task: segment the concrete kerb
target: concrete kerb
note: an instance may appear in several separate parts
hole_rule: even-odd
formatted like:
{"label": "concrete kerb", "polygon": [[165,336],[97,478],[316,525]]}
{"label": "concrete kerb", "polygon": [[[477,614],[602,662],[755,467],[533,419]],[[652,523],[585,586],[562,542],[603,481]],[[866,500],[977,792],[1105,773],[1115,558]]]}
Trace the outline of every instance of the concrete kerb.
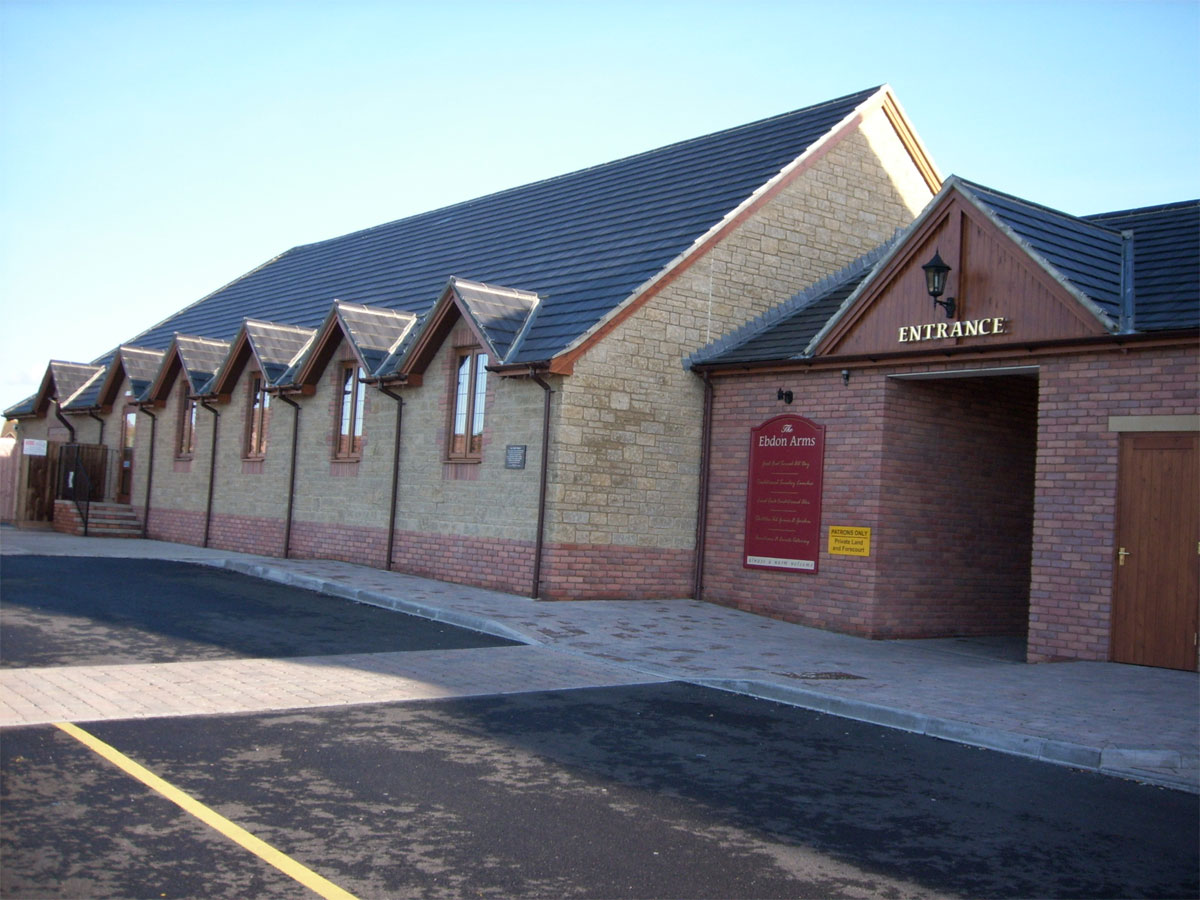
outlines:
{"label": "concrete kerb", "polygon": [[853,720],[1068,767],[1092,771],[1199,794],[1195,778],[1183,773],[1198,766],[1198,762],[1174,751],[1144,749],[1098,748],[1068,742],[1017,734],[968,722],[938,718],[770,682],[732,679],[694,679],[690,682],[711,688],[773,701]]}
{"label": "concrete kerb", "polygon": [[240,559],[211,560],[210,564],[251,576],[361,603],[400,612],[525,644],[541,643],[522,633],[487,618],[392,596],[300,573],[291,572]]}

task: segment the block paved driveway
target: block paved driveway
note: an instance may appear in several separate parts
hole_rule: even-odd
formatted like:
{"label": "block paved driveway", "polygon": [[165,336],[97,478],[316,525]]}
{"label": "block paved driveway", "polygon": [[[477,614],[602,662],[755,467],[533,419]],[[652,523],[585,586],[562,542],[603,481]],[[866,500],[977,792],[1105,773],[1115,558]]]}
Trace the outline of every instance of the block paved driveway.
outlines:
{"label": "block paved driveway", "polygon": [[[54,697],[30,696],[48,709],[21,714],[32,724],[92,689],[106,689],[116,711],[78,718],[79,725],[29,724],[5,727],[0,745],[0,895],[7,897],[937,897],[1196,896],[1197,798],[679,683],[644,678],[627,669],[490,638],[220,572],[133,561],[38,560],[5,558],[0,625],[19,624],[0,678],[39,676]],[[204,716],[172,712],[200,701],[214,684],[221,690]],[[248,706],[218,676],[221,666],[237,672]],[[259,664],[280,665],[278,682],[258,687]],[[282,691],[290,679],[308,692],[323,684],[315,699]],[[108,687],[124,671],[126,694]],[[55,679],[65,671],[78,677],[65,688]],[[136,696],[157,683],[162,698]],[[146,673],[177,673],[158,682]]]}

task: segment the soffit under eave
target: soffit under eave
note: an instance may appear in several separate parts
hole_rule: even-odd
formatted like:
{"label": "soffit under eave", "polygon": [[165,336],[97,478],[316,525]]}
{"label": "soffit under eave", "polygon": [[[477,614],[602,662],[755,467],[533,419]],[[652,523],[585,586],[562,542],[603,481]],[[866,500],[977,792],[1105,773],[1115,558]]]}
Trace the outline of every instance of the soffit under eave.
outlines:
{"label": "soffit under eave", "polygon": [[878,98],[879,106],[931,193],[935,195],[941,190],[945,182],[925,145],[916,132],[890,85],[886,84],[881,87]]}
{"label": "soffit under eave", "polygon": [[[995,244],[1014,261],[1052,302],[1038,306],[1021,290],[1006,299],[1016,308],[1025,303],[1019,334],[1008,338],[1012,342],[1068,337],[1089,337],[1111,334],[1117,325],[1089,298],[1062,276],[1053,265],[1003,223],[952,176],[873,273],[846,300],[799,356],[805,358],[895,351],[885,334],[890,333],[871,317],[882,319],[887,304],[905,303],[907,315],[889,325],[893,335],[897,324],[951,323],[927,295],[920,266],[937,250],[952,267],[945,296],[960,297],[961,279],[976,287],[996,269],[979,264],[983,253],[977,238],[969,242],[965,232],[969,226]],[[961,295],[967,309],[959,311],[956,320],[971,319],[996,300],[978,289],[975,295]],[[871,338],[862,336],[873,326],[882,345],[870,350],[855,344]],[[1057,333],[1036,331],[1057,314]]]}
{"label": "soffit under eave", "polygon": [[249,358],[253,353],[253,347],[244,322],[230,346],[229,353],[210,383],[210,391],[215,394],[224,401],[228,399]]}
{"label": "soffit under eave", "polygon": [[54,384],[54,375],[48,364],[37,390],[33,396],[31,416],[42,417],[48,413],[50,401],[54,398],[56,391]]}
{"label": "soffit under eave", "polygon": [[152,405],[163,404],[168,400],[176,379],[182,374],[187,384],[187,393],[189,397],[196,396],[191,378],[188,374],[186,361],[176,338],[164,354],[163,361],[154,380],[143,394],[143,401]]}
{"label": "soffit under eave", "polygon": [[119,348],[107,370],[97,398],[98,405],[105,412],[111,411],[121,386],[124,382],[126,377],[124,361],[120,348]]}

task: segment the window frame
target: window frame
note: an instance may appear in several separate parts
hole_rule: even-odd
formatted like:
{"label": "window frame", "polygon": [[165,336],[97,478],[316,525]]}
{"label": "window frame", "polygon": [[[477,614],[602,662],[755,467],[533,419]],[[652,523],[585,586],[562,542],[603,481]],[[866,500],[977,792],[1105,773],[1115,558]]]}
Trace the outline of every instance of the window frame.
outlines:
{"label": "window frame", "polygon": [[[482,459],[484,425],[486,409],[488,352],[477,346],[456,349],[450,381],[449,421],[446,448],[446,461],[456,463],[479,463]],[[466,367],[465,386],[463,377],[464,363]]]}
{"label": "window frame", "polygon": [[346,361],[340,363],[336,372],[335,390],[336,394],[333,448],[333,459],[338,460],[360,460],[365,440],[365,373],[357,361]]}
{"label": "window frame", "polygon": [[270,396],[265,378],[261,372],[253,372],[248,383],[248,401],[243,458],[252,460],[265,458],[268,445],[268,432],[270,416]]}
{"label": "window frame", "polygon": [[189,395],[186,384],[180,387],[181,400],[178,413],[175,452],[175,459],[193,459],[195,451],[195,429],[197,418],[197,400]]}

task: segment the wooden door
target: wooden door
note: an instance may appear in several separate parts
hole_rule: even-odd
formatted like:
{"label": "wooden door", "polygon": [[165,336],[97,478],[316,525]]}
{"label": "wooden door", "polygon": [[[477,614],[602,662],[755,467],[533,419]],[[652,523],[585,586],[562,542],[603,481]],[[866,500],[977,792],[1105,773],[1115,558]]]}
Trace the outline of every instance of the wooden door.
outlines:
{"label": "wooden door", "polygon": [[1118,492],[1111,658],[1118,662],[1196,671],[1198,658],[1197,634],[1200,629],[1200,484],[1198,445],[1200,438],[1196,433],[1122,433],[1119,450]]}
{"label": "wooden door", "polygon": [[130,503],[132,488],[134,448],[136,429],[136,407],[126,406],[122,420],[122,426],[120,452],[118,482],[116,497],[117,502],[123,504]]}

